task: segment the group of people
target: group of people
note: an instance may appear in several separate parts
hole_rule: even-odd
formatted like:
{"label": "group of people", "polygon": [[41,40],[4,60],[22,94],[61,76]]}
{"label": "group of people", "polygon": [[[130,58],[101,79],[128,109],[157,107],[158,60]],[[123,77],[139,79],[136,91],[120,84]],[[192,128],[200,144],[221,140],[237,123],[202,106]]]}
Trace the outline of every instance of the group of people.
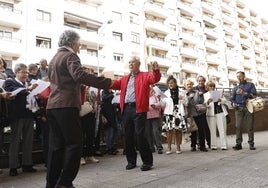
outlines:
{"label": "group of people", "polygon": [[[222,94],[216,102],[211,97],[206,98],[205,94],[215,90],[215,83],[208,81],[205,85],[206,79],[202,75],[197,78],[198,86],[194,87],[194,82],[188,78],[185,82],[185,90],[180,89],[177,84],[177,80],[171,75],[167,80],[168,89],[161,97],[153,88],[154,84],[160,81],[161,75],[157,61],[151,62],[150,67],[151,71],[147,72],[140,71],[141,60],[136,56],[132,56],[129,62],[130,73],[117,80],[94,75],[90,70],[86,70],[82,65],[78,55],[80,48],[80,36],[72,30],[66,30],[61,35],[58,43],[59,49],[48,65],[47,77],[50,83],[49,90],[49,95],[45,105],[45,119],[47,123],[49,132],[49,145],[46,163],[47,167],[46,188],[73,187],[73,182],[78,172],[81,161],[81,157],[86,158],[93,156],[92,147],[94,140],[98,133],[98,121],[105,121],[101,118],[96,118],[96,114],[101,114],[106,117],[107,125],[106,132],[107,152],[115,152],[113,145],[115,128],[118,120],[115,112],[112,108],[112,100],[114,96],[111,90],[120,90],[118,105],[121,115],[121,123],[124,127],[125,141],[124,149],[127,161],[126,170],[134,169],[137,165],[137,150],[140,154],[142,163],[140,171],[147,171],[152,169],[154,163],[152,154],[156,148],[159,154],[163,154],[163,147],[161,141],[160,132],[165,131],[167,135],[167,147],[166,154],[172,154],[172,138],[174,133],[176,142],[176,153],[180,155],[183,132],[187,129],[183,125],[195,123],[197,127],[191,134],[191,151],[196,151],[198,146],[200,151],[207,152],[206,142],[211,149],[217,149],[216,126],[219,131],[222,151],[228,149],[226,138],[226,121],[225,116],[227,111],[224,105],[226,100]],[[1,100],[11,98],[9,93],[20,87],[26,88],[10,100],[10,110],[15,115],[11,124],[10,169],[10,176],[17,176],[18,160],[18,152],[20,136],[23,136],[23,142],[22,171],[27,172],[34,172],[31,155],[33,132],[33,113],[27,106],[27,95],[38,86],[27,82],[28,75],[33,67],[20,63],[15,66],[14,71],[15,78],[5,81],[4,86],[5,92],[1,93]],[[250,149],[254,149],[253,122],[253,115],[246,110],[246,99],[256,95],[255,85],[245,81],[245,76],[244,72],[237,72],[239,85],[232,90],[232,101],[235,108],[237,140],[234,150],[242,149],[242,121],[245,116],[248,124]],[[93,113],[80,117],[79,112],[84,101],[92,99]],[[96,88],[98,92],[95,96],[91,95],[90,88]],[[198,109],[202,105],[205,111]],[[35,67],[32,72],[36,72]],[[161,130],[159,125],[163,125]]]}

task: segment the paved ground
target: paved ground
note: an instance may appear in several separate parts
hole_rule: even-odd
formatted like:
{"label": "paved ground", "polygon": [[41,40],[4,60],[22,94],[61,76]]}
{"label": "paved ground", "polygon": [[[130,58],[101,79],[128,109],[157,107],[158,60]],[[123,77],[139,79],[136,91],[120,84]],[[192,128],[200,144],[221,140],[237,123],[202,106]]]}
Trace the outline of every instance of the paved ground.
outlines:
{"label": "paved ground", "polygon": [[[78,188],[124,188],[128,187],[143,188],[153,188],[157,187],[164,188],[252,188],[268,187],[268,131],[255,133],[255,144],[258,150],[250,151],[246,142],[243,145],[243,150],[238,151],[234,151],[230,148],[234,145],[235,139],[234,135],[228,136],[229,150],[225,151],[220,150],[205,152],[191,152],[189,143],[182,144],[183,154],[175,154],[175,152],[170,155],[154,153],[154,168],[150,171],[144,172],[140,171],[141,162],[139,157],[138,167],[132,170],[125,170],[126,161],[121,149],[119,154],[115,156],[108,155],[99,158],[101,163],[93,164],[93,163],[81,166],[79,173],[73,184]],[[37,165],[38,172],[34,174],[29,174],[21,173],[20,169],[18,177],[8,177],[8,169],[4,169],[4,173],[0,175],[0,188],[27,188],[44,187],[46,170],[42,165]],[[247,134],[242,137],[247,141]]]}

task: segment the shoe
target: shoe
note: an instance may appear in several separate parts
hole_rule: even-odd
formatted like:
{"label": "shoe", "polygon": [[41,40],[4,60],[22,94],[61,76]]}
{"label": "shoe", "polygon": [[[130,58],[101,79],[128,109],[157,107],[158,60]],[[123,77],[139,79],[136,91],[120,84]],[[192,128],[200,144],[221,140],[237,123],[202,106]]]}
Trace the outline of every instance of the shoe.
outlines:
{"label": "shoe", "polygon": [[33,173],[37,172],[37,169],[36,169],[31,166],[22,166],[22,172],[26,172]]}
{"label": "shoe", "polygon": [[254,144],[250,144],[250,150],[256,150],[256,147],[255,149]]}
{"label": "shoe", "polygon": [[236,150],[241,150],[242,149],[242,145],[240,144],[235,144],[237,145],[233,146],[233,149]]}
{"label": "shoe", "polygon": [[167,137],[166,132],[162,132],[161,135],[166,138]]}
{"label": "shoe", "polygon": [[16,168],[11,168],[9,172],[9,176],[17,176],[18,175],[17,170]]}
{"label": "shoe", "polygon": [[172,151],[166,151],[167,156],[168,155],[172,153]]}
{"label": "shoe", "polygon": [[176,150],[176,154],[181,154],[183,152],[180,150]]}
{"label": "shoe", "polygon": [[128,163],[126,167],[126,170],[130,170],[136,167],[136,164]]}
{"label": "shoe", "polygon": [[99,163],[99,160],[97,159],[93,156],[89,157],[88,158],[87,156],[86,161],[94,163]]}
{"label": "shoe", "polygon": [[76,188],[73,186],[66,186],[60,185],[56,185],[55,188]]}
{"label": "shoe", "polygon": [[221,150],[227,150],[227,148],[221,148]]}
{"label": "shoe", "polygon": [[86,164],[86,160],[82,157],[80,160],[80,165],[85,165]]}
{"label": "shoe", "polygon": [[196,147],[191,147],[191,151],[194,152],[192,151],[196,151]]}
{"label": "shoe", "polygon": [[98,151],[96,151],[95,154],[97,156],[103,156],[102,152]]}
{"label": "shoe", "polygon": [[144,164],[140,167],[141,171],[147,171],[153,168],[151,167],[154,165],[148,165]]}
{"label": "shoe", "polygon": [[216,147],[212,147],[211,150],[217,150],[217,148]]}
{"label": "shoe", "polygon": [[163,152],[163,150],[162,149],[158,149],[158,154],[162,154]]}
{"label": "shoe", "polygon": [[207,152],[209,151],[205,148],[200,148],[200,151]]}

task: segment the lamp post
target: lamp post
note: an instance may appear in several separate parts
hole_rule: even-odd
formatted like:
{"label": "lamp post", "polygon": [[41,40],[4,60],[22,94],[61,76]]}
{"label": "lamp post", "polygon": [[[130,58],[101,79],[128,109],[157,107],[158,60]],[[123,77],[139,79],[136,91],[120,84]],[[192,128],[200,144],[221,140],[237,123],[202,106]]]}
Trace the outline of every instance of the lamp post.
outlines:
{"label": "lamp post", "polygon": [[105,24],[104,23],[100,29],[99,29],[97,33],[98,37],[97,46],[97,73],[99,77],[100,73],[99,60],[99,59],[100,41],[99,43],[100,39],[100,34],[101,36],[102,32],[107,25],[112,23],[113,21],[112,20],[108,20]]}

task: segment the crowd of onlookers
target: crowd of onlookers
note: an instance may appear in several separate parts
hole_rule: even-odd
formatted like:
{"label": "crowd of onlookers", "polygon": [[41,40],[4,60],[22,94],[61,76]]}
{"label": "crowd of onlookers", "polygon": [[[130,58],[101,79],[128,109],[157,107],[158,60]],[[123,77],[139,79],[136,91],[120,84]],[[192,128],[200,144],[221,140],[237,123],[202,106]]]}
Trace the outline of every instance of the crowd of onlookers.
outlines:
{"label": "crowd of onlookers", "polygon": [[[151,151],[162,155],[164,149],[162,145],[163,135],[168,145],[164,152],[168,155],[172,153],[172,142],[176,143],[175,149],[175,153],[182,154],[181,145],[183,137],[190,136],[191,146],[191,151],[199,150],[205,152],[210,148],[212,150],[227,150],[228,146],[226,137],[227,127],[226,116],[228,112],[224,95],[219,96],[216,101],[207,94],[214,91],[216,87],[215,83],[211,81],[206,82],[205,76],[198,76],[196,81],[198,84],[194,87],[194,81],[189,79],[185,80],[183,89],[179,88],[177,81],[172,75],[167,78],[167,91],[161,92],[155,85],[151,85],[150,89],[149,108],[145,129],[145,136]],[[30,91],[38,86],[32,81],[40,79],[48,81],[47,70],[48,72],[47,61],[43,58],[38,64],[17,64],[14,69],[14,72],[8,68],[3,58],[0,58],[0,79],[5,81],[1,89],[1,118],[0,139],[0,154],[7,154],[3,149],[3,134],[4,126],[11,126],[9,157],[9,176],[16,176],[18,173],[17,168],[21,166],[23,172],[36,172],[32,160],[32,146],[34,138],[41,140],[42,144],[44,164],[47,165],[48,145],[49,145],[48,138],[49,134],[46,110],[46,104],[50,91],[49,87],[33,99],[27,97]],[[122,115],[119,102],[120,92],[109,89],[104,90],[82,85],[81,88],[81,105],[87,100],[92,108],[90,112],[80,117],[80,121],[83,134],[83,150],[80,163],[82,166],[88,162],[98,163],[100,161],[95,156],[101,156],[105,154],[114,155],[118,154],[117,141],[124,139],[124,127],[122,123]],[[25,90],[12,97],[9,92],[11,92],[23,86]],[[21,139],[22,141],[22,162],[19,164],[18,156]],[[83,69],[89,74],[94,74],[94,70],[84,65]],[[105,142],[106,146],[106,151],[101,150],[100,146],[101,142]],[[219,133],[220,143],[217,143],[217,128]],[[241,143],[238,143],[233,149],[240,149]],[[251,142],[250,149],[255,149],[253,141]],[[124,143],[123,141],[123,152],[125,155]],[[29,106],[28,103],[36,103]],[[32,107],[37,104],[37,108]],[[202,106],[205,110],[201,110]]]}

